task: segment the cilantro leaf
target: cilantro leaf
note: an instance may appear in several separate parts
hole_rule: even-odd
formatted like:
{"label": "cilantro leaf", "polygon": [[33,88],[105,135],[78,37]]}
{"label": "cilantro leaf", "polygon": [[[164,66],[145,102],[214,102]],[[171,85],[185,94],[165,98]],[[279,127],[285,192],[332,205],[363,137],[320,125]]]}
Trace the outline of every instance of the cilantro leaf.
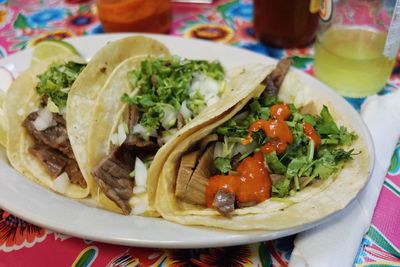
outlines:
{"label": "cilantro leaf", "polygon": [[274,172],[272,173],[280,174],[284,174],[287,170],[286,166],[280,161],[275,151],[272,152],[267,154],[264,157],[265,160],[268,165],[268,167]]}
{"label": "cilantro leaf", "polygon": [[198,91],[196,91],[196,92],[187,102],[187,106],[189,110],[193,112],[195,115],[199,114],[202,109],[206,106],[206,103],[203,95]]}
{"label": "cilantro leaf", "polygon": [[326,135],[331,134],[337,134],[339,133],[339,129],[333,119],[327,107],[324,105],[320,113],[320,115],[317,119],[316,128],[317,132],[321,135],[326,134]]}
{"label": "cilantro leaf", "polygon": [[255,132],[252,132],[252,138],[255,143],[259,146],[263,145],[264,144],[265,144],[268,139],[263,130],[259,130]]}
{"label": "cilantro leaf", "polygon": [[69,91],[71,87],[83,69],[85,68],[86,64],[83,64],[70,61],[64,64],[54,64],[49,67],[43,74],[38,75],[39,81],[35,89],[38,94],[42,96],[46,96],[50,97],[53,103],[60,109],[66,106]]}
{"label": "cilantro leaf", "polygon": [[247,136],[248,132],[248,126],[246,125],[240,125],[235,122],[236,121],[231,120],[221,126],[217,128],[217,133],[228,137],[238,137],[243,138]]}
{"label": "cilantro leaf", "polygon": [[282,198],[288,196],[291,188],[290,187],[290,183],[289,179],[284,179],[272,185],[272,191],[273,195],[278,196],[276,197]]}
{"label": "cilantro leaf", "polygon": [[180,110],[183,101],[187,100],[187,107],[192,111],[193,115],[197,115],[206,104],[204,98],[201,94],[197,94],[193,97],[189,97],[189,91],[194,75],[200,73],[217,81],[222,83],[225,74],[222,66],[218,61],[210,62],[203,60],[194,60],[182,59],[178,57],[170,57],[166,58],[150,59],[143,60],[138,68],[127,73],[127,78],[131,86],[132,90],[139,89],[139,94],[132,97],[125,93],[120,99],[125,103],[136,105],[142,114],[140,123],[146,127],[151,127],[151,129],[157,129],[162,126],[157,120],[162,118],[159,104],[167,104],[173,107],[176,111]]}
{"label": "cilantro leaf", "polygon": [[163,109],[159,104],[148,109],[146,113],[143,113],[141,120],[141,124],[145,127],[150,130],[158,129],[160,127],[161,121],[164,115],[164,113]]}

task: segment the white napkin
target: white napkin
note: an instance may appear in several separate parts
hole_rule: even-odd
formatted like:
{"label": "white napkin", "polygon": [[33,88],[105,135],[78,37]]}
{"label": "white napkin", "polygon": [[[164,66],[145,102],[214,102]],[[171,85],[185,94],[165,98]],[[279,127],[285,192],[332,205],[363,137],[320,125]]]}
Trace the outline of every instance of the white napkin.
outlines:
{"label": "white napkin", "polygon": [[400,137],[400,89],[395,92],[382,96],[374,96],[368,97],[362,107],[361,114],[371,133],[375,148],[376,163],[370,181],[354,202],[342,213],[334,219],[322,225],[308,231],[303,232],[297,236],[294,243],[295,247],[291,256],[289,267],[316,266],[321,267],[330,266],[334,267],[339,266],[352,266],[360,245],[362,238],[369,228],[376,203],[388,169],[390,164],[392,154]]}

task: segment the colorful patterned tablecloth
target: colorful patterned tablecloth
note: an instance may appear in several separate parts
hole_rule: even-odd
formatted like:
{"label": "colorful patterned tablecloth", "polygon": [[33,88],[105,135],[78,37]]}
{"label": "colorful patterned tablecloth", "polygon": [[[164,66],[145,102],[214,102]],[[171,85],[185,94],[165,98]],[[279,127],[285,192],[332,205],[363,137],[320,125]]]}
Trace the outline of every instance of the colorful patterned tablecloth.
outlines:
{"label": "colorful patterned tablecloth", "polygon": [[[5,211],[0,209],[0,266],[213,266],[287,266],[293,246],[294,236],[283,238],[274,241],[231,247],[206,249],[174,250],[149,249],[110,245],[72,237],[50,231],[26,222]],[[267,47],[257,42],[253,35],[252,22],[252,0],[221,0],[208,5],[200,4],[174,4],[174,17],[171,31],[173,35],[207,39],[240,47],[276,58],[288,56],[293,58],[295,66],[312,75],[313,52],[311,48],[285,50]],[[95,5],[90,1],[79,4],[67,4],[59,0],[54,0],[49,4],[37,10],[22,9],[8,4],[6,0],[0,0],[0,59],[46,39],[59,39],[69,37],[102,33],[102,28],[97,17]],[[374,215],[370,229],[363,239],[357,256],[354,263],[355,266],[400,266],[400,144],[394,152],[390,169],[386,177]],[[383,94],[400,88],[400,65],[399,61],[387,86],[379,93]],[[347,99],[357,110],[365,99]]]}

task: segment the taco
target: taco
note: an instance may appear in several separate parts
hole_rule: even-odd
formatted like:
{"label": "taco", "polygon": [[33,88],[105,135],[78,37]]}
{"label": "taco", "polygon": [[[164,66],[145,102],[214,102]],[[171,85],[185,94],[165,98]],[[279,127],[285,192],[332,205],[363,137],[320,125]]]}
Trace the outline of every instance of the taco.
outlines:
{"label": "taco", "polygon": [[95,182],[92,193],[98,192],[98,204],[104,208],[126,214],[155,215],[152,208],[161,162],[153,162],[154,156],[159,153],[163,154],[162,148],[178,136],[188,136],[195,128],[197,117],[201,117],[203,113],[216,108],[221,97],[231,89],[230,85],[227,81],[225,71],[219,62],[210,62],[203,60],[194,60],[184,59],[176,56],[168,57],[148,57],[142,56],[129,59],[123,62],[109,79],[102,93],[97,100],[94,111],[96,117],[93,121],[89,135],[87,155],[90,155],[88,166]]}
{"label": "taco", "polygon": [[[150,38],[138,36],[123,39],[107,45],[94,55],[88,65],[81,58],[74,56],[61,56],[32,67],[20,75],[12,85],[6,96],[6,111],[8,119],[7,148],[7,155],[12,165],[24,175],[57,192],[73,198],[83,198],[88,196],[90,192],[90,184],[83,170],[81,161],[85,161],[85,154],[80,152],[85,150],[76,145],[76,140],[84,140],[88,130],[80,130],[84,125],[85,119],[90,118],[92,106],[89,101],[97,97],[107,79],[118,64],[123,60],[129,57],[141,54],[165,55],[169,53],[164,45]],[[123,51],[113,51],[115,46],[126,46]],[[74,120],[78,113],[81,121]]]}
{"label": "taco", "polygon": [[65,124],[65,107],[69,89],[87,64],[81,58],[74,56],[63,56],[49,60],[31,68],[20,75],[11,86],[6,95],[6,112],[8,120],[7,145],[7,154],[12,166],[26,176],[31,178],[43,185],[68,196],[80,198],[87,196],[88,190],[86,182],[80,171],[69,141]]}
{"label": "taco", "polygon": [[[160,175],[156,195],[155,207],[163,218],[182,224],[208,226],[236,230],[250,230],[259,229],[274,230],[285,229],[314,221],[345,207],[364,185],[368,176],[370,160],[365,143],[351,127],[344,118],[339,116],[327,99],[319,99],[289,70],[290,62],[283,59],[274,70],[269,69],[256,79],[251,75],[253,67],[244,68],[244,79],[248,81],[241,87],[237,87],[221,104],[220,114],[227,113],[221,119],[207,123],[202,128],[186,138],[177,138],[175,146],[170,147]],[[245,92],[246,97],[235,100],[233,96],[239,92]]]}

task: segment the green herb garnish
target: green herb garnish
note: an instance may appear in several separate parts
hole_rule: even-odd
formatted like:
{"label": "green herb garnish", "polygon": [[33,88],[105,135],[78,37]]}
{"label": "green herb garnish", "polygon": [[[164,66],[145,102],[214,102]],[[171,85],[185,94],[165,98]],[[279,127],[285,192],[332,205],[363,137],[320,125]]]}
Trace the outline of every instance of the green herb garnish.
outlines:
{"label": "green herb garnish", "polygon": [[39,82],[36,87],[36,92],[42,96],[46,96],[50,98],[53,103],[60,109],[66,106],[69,91],[72,85],[75,81],[83,69],[85,68],[86,64],[83,64],[70,61],[65,64],[54,64],[50,66],[48,70],[38,76]]}

